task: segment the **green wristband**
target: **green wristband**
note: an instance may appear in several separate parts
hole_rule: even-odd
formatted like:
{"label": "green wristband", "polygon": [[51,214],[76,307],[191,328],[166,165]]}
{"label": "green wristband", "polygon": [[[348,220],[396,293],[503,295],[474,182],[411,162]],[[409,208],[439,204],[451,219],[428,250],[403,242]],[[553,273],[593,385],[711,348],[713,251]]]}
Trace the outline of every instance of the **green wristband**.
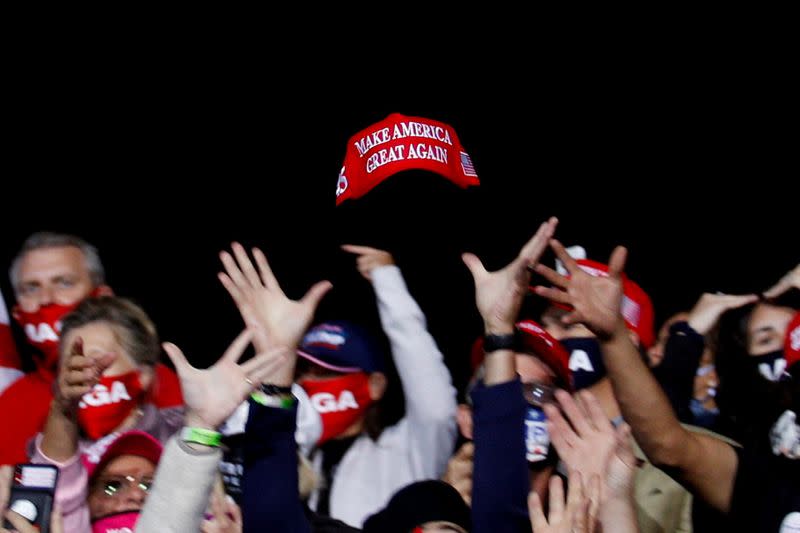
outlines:
{"label": "green wristband", "polygon": [[184,442],[195,443],[211,447],[219,447],[221,444],[222,434],[218,432],[202,428],[190,427],[184,427],[181,433],[181,438]]}
{"label": "green wristband", "polygon": [[274,395],[268,395],[259,390],[252,393],[251,397],[255,402],[268,407],[275,407],[285,409],[291,409],[294,405],[297,399],[292,395],[282,395],[278,396]]}

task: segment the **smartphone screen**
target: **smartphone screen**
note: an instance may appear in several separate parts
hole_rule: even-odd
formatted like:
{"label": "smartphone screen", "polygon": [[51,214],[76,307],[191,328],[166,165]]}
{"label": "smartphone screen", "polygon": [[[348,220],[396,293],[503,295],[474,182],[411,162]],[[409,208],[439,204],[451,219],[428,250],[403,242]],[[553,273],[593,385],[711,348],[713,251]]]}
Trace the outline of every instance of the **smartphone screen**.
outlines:
{"label": "smartphone screen", "polygon": [[[51,465],[25,464],[18,464],[15,468],[8,505],[8,509],[16,512],[24,517],[39,531],[43,533],[49,533],[50,527],[50,515],[52,511],[55,489],[58,477],[58,468]],[[6,520],[4,527],[12,527]]]}

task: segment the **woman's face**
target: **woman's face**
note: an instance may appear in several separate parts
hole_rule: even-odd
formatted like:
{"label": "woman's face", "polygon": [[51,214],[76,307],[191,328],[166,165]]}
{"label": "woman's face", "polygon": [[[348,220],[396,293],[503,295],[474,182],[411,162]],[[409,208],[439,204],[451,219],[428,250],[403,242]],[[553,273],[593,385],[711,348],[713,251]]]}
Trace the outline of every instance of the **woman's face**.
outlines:
{"label": "woman's face", "polygon": [[104,371],[103,376],[114,376],[130,372],[137,369],[136,363],[121,341],[115,327],[106,322],[93,322],[71,329],[61,340],[62,357],[69,356],[75,340],[80,337],[83,341],[83,354],[90,359],[98,359],[108,353],[117,354],[112,364]]}
{"label": "woman's face", "polygon": [[783,349],[786,330],[796,311],[788,307],[781,307],[759,302],[752,312],[747,328],[747,350],[749,355],[758,356]]}

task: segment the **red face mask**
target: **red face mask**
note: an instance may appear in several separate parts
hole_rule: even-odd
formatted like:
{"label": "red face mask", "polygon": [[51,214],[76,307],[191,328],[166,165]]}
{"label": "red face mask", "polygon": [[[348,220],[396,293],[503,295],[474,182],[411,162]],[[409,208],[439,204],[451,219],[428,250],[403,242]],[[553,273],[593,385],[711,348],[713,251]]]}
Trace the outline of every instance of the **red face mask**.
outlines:
{"label": "red face mask", "polygon": [[[63,317],[77,308],[81,301],[66,305],[53,303],[42,306],[35,312],[25,312],[18,305],[14,307],[12,314],[23,329],[30,344],[42,352],[44,359],[36,361],[38,367],[54,374],[57,372],[59,356],[59,341]],[[95,288],[88,297],[96,297],[101,292],[101,288]]]}
{"label": "red face mask", "polygon": [[143,391],[138,372],[134,371],[115,376],[102,376],[91,392],[84,395],[79,403],[78,418],[79,425],[90,439],[97,440],[113,431],[120,426],[138,404]]}
{"label": "red face mask", "polygon": [[373,402],[370,395],[368,374],[362,372],[358,372],[331,379],[319,380],[305,380],[298,382],[308,395],[312,405],[320,415],[322,421],[323,431],[318,442],[318,446],[339,435],[364,415],[365,411]]}
{"label": "red face mask", "polygon": [[52,304],[41,306],[36,312],[26,312],[21,310],[18,305],[14,308],[13,315],[24,331],[28,342],[40,351],[45,357],[41,360],[37,360],[37,365],[46,370],[55,373],[57,369],[59,357],[58,347],[61,328],[61,319],[76,308],[80,302],[68,305]]}

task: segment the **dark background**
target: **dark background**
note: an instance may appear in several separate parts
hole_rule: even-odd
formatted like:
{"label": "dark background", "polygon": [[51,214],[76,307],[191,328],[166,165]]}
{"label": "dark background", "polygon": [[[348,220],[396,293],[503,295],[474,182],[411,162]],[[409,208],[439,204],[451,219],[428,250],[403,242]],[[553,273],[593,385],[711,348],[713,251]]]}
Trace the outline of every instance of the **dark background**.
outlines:
{"label": "dark background", "polygon": [[[469,345],[480,332],[469,273],[460,261],[460,252],[475,251],[491,270],[505,265],[548,215],[561,219],[558,235],[567,244],[581,243],[592,258],[605,261],[616,243],[630,247],[628,274],[648,291],[655,302],[658,323],[673,312],[690,307],[702,291],[762,291],[798,262],[796,135],[789,134],[796,108],[785,85],[766,83],[756,86],[654,78],[613,87],[583,84],[550,87],[546,94],[534,93],[529,86],[508,85],[490,94],[475,90],[457,97],[431,92],[418,99],[385,97],[382,102],[270,92],[226,87],[222,97],[202,88],[177,90],[132,81],[122,96],[102,85],[72,101],[40,86],[16,105],[7,148],[11,162],[0,191],[5,212],[1,233],[0,263],[5,269],[26,236],[36,230],[73,232],[97,245],[116,293],[136,299],[155,320],[164,339],[175,342],[199,365],[215,360],[240,328],[238,314],[215,276],[221,265],[216,254],[233,240],[263,248],[287,294],[297,299],[316,280],[329,279],[335,285],[318,311],[318,319],[347,317],[379,330],[370,285],[356,273],[354,258],[338,250],[341,243],[366,244],[393,252],[460,386],[466,378]],[[429,117],[452,124],[471,155],[482,185],[465,191],[436,175],[416,171],[394,176],[363,198],[335,207],[335,186],[349,136],[393,112]],[[0,285],[9,302],[11,293],[6,276]]]}

